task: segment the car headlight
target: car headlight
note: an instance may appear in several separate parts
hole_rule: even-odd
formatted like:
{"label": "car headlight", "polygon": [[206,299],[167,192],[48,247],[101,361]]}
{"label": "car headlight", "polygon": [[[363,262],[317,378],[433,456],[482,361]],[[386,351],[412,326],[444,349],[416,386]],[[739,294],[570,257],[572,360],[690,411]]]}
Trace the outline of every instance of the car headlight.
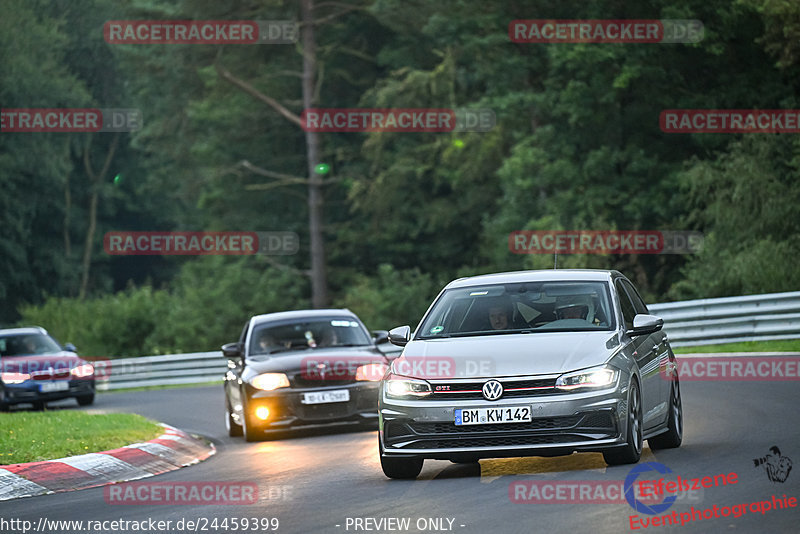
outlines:
{"label": "car headlight", "polygon": [[580,388],[603,388],[608,387],[616,383],[618,376],[618,370],[608,367],[602,366],[565,374],[560,376],[556,382],[555,387],[562,390],[574,390]]}
{"label": "car headlight", "polygon": [[385,382],[385,392],[388,397],[397,398],[419,398],[428,396],[432,394],[432,389],[429,383],[423,380],[408,378],[394,375],[390,375]]}
{"label": "car headlight", "polygon": [[385,363],[372,363],[370,364],[362,365],[357,368],[355,377],[356,381],[370,381],[375,382],[381,380],[385,374],[388,367]]}
{"label": "car headlight", "polygon": [[70,370],[71,375],[78,378],[86,378],[90,377],[94,375],[94,367],[90,364],[84,364],[74,368]]}
{"label": "car headlight", "polygon": [[8,384],[16,384],[21,383],[31,378],[30,374],[25,373],[11,372],[2,372],[0,375],[1,382]]}
{"label": "car headlight", "polygon": [[284,373],[265,373],[257,375],[250,380],[250,384],[255,388],[266,391],[271,391],[276,389],[290,386],[288,378]]}

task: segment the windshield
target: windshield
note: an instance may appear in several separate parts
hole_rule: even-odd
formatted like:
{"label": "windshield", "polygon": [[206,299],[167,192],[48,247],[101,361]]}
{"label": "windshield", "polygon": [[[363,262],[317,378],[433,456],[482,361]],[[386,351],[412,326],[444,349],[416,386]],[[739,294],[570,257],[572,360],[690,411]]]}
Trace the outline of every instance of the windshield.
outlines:
{"label": "windshield", "polygon": [[57,353],[63,350],[53,339],[46,335],[40,334],[23,334],[21,335],[16,335],[0,337],[0,356],[14,356],[43,355]]}
{"label": "windshield", "polygon": [[615,326],[607,284],[603,282],[527,282],[521,283],[477,286],[447,290],[437,302],[418,330],[417,340],[456,336],[486,335],[525,332],[612,330]]}
{"label": "windshield", "polygon": [[356,346],[371,345],[371,338],[358,321],[350,317],[329,317],[310,320],[302,320],[285,323],[270,323],[256,327],[250,340],[250,354],[270,354],[302,349],[313,349],[331,347]]}

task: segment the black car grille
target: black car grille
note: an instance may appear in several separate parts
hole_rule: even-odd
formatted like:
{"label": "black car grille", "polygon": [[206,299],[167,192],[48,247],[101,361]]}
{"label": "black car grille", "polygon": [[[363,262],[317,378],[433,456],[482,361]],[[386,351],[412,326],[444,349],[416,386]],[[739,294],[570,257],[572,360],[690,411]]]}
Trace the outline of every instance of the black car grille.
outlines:
{"label": "black car grille", "polygon": [[352,384],[356,382],[355,377],[342,379],[315,378],[302,376],[298,374],[290,379],[291,385],[296,388],[322,388],[330,386],[340,386]]}
{"label": "black car grille", "polygon": [[355,406],[350,402],[343,402],[343,403],[312,405],[300,405],[294,409],[299,418],[307,420],[320,420],[337,418],[342,417],[346,417],[355,413]]}
{"label": "black car grille", "polygon": [[530,423],[513,423],[482,425],[456,425],[452,422],[424,422],[403,420],[387,421],[384,425],[384,436],[387,444],[400,443],[409,448],[433,449],[442,448],[484,447],[511,445],[538,445],[557,444],[613,437],[618,433],[615,416],[610,409],[596,412],[559,417],[545,418],[534,418]]}
{"label": "black car grille", "polygon": [[[555,388],[556,378],[548,378],[544,379],[526,379],[522,380],[498,379],[504,390],[502,398],[508,398],[525,397],[538,395],[563,393]],[[439,383],[433,383],[433,395],[427,399],[483,399],[482,388],[487,380],[466,382],[456,381],[450,381]],[[436,389],[445,387],[449,388],[446,390]]]}
{"label": "black car grille", "polygon": [[427,449],[482,447],[517,446],[534,445],[563,444],[582,440],[580,437],[567,435],[543,435],[541,436],[519,436],[487,437],[452,439],[424,440],[414,444],[412,448]]}
{"label": "black car grille", "polygon": [[436,423],[414,422],[407,425],[412,432],[419,434],[441,434],[483,432],[514,431],[522,431],[563,428],[569,428],[577,425],[581,417],[579,416],[570,416],[572,417],[549,418],[538,418],[529,423],[506,423],[499,425],[456,425],[453,423]]}

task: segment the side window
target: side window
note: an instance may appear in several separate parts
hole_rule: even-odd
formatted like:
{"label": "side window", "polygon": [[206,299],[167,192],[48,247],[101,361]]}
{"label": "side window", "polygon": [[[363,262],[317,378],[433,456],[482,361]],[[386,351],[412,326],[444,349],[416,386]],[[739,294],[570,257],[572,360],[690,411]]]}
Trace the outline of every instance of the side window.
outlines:
{"label": "side window", "polygon": [[250,321],[248,320],[245,324],[243,328],[242,332],[240,336],[239,343],[244,347],[246,337]]}
{"label": "side window", "polygon": [[622,285],[621,280],[618,279],[615,284],[619,299],[624,319],[626,330],[633,328],[633,319],[636,314],[634,307],[623,286]]}
{"label": "side window", "polygon": [[633,304],[635,310],[637,314],[647,314],[648,312],[647,308],[638,292],[635,288],[629,281],[625,280],[621,280],[622,284],[625,288]]}

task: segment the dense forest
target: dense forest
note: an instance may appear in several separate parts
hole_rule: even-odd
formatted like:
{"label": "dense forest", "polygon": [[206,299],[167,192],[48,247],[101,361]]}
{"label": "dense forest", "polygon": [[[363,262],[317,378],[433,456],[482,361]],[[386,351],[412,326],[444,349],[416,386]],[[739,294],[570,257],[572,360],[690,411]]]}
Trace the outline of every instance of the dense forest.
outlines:
{"label": "dense forest", "polygon": [[[800,2],[785,0],[549,0],[504,2],[480,0],[4,0],[0,22],[0,108],[108,108],[141,110],[142,127],[127,133],[0,133],[0,324],[41,324],[62,341],[72,341],[86,355],[136,355],[214,349],[235,338],[249,314],[310,307],[350,307],[373,329],[415,323],[444,284],[457,277],[498,271],[554,267],[551,255],[511,253],[508,234],[520,230],[658,230],[703,232],[705,246],[696,254],[571,254],[558,257],[558,268],[617,268],[638,284],[649,302],[800,290],[800,137],[789,133],[664,133],[658,115],[665,109],[799,109],[800,81]],[[103,237],[109,231],[282,231],[300,235],[299,253],[285,256],[114,256],[104,252]],[[703,22],[703,39],[693,43],[519,43],[509,38],[509,22],[520,19],[695,19]],[[493,110],[497,124],[488,131],[308,133],[297,119],[307,108],[468,108]],[[299,40],[286,44],[111,44],[104,37],[104,23],[119,20],[203,20],[298,21]]]}

